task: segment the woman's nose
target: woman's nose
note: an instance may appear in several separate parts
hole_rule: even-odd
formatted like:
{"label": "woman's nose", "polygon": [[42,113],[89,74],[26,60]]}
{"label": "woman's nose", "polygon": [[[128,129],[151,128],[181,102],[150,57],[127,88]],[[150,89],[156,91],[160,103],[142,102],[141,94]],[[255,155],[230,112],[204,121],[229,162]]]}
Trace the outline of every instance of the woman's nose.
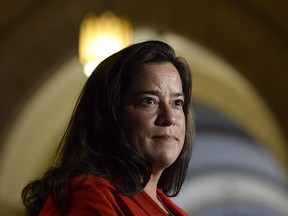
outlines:
{"label": "woman's nose", "polygon": [[156,121],[156,125],[161,126],[170,126],[174,125],[176,121],[176,117],[172,107],[168,105],[165,105],[159,109],[158,115]]}

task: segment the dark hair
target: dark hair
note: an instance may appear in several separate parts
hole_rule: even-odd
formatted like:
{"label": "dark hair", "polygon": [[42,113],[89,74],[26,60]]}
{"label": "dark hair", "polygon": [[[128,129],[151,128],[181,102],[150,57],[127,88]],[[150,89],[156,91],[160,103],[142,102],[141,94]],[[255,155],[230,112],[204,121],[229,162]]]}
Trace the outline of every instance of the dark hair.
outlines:
{"label": "dark hair", "polygon": [[184,109],[186,120],[186,135],[183,148],[177,160],[170,166],[163,171],[158,183],[158,187],[166,194],[170,196],[176,196],[178,193],[185,179],[192,151],[194,134],[194,127],[191,102],[192,80],[190,68],[183,58],[177,57],[173,49],[166,43],[159,41],[147,41],[132,45],[112,55],[99,64],[87,81],[78,100],[69,124],[56,153],[53,164],[43,177],[27,185],[22,192],[22,198],[27,211],[27,215],[37,215],[40,211],[49,194],[53,194],[53,197],[60,206],[64,199],[68,194],[68,181],[72,176],[83,174],[83,181],[90,175],[94,175],[101,176],[107,179],[122,193],[126,195],[132,195],[143,189],[149,180],[152,170],[150,162],[134,151],[130,144],[127,140],[119,119],[120,105],[123,94],[143,64],[162,62],[169,62],[173,64],[179,72],[182,82],[183,92],[185,96]]}

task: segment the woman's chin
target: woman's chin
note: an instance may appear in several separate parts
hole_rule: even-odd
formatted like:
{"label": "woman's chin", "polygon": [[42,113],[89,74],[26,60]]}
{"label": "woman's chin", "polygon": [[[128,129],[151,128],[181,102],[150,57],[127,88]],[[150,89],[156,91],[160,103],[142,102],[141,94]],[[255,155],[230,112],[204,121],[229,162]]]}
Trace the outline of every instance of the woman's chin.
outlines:
{"label": "woman's chin", "polygon": [[155,160],[155,159],[151,161],[152,163],[153,169],[162,170],[162,171],[174,163],[176,159],[177,158],[173,156],[172,158],[170,155],[170,158],[167,154],[167,156],[160,155],[162,156],[156,159],[158,160]]}

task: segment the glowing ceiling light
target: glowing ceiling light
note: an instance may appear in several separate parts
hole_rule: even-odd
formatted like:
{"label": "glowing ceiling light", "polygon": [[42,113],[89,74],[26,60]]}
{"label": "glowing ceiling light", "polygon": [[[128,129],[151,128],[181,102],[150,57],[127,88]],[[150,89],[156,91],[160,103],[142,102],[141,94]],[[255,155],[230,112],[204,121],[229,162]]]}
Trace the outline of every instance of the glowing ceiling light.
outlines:
{"label": "glowing ceiling light", "polygon": [[132,35],[132,27],[129,21],[123,17],[119,17],[115,15],[111,12],[106,12],[100,16],[97,16],[93,14],[89,14],[85,16],[80,26],[79,47],[79,55],[80,61],[84,66],[84,73],[88,76],[92,73],[96,66],[103,60],[110,55],[116,52],[130,44]]}

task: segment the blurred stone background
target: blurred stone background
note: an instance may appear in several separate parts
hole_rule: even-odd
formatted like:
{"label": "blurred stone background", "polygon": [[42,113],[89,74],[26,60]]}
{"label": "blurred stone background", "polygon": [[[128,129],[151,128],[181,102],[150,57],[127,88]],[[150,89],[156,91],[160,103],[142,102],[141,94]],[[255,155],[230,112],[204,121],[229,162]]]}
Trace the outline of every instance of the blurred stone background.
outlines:
{"label": "blurred stone background", "polygon": [[15,2],[2,1],[0,9],[0,140],[0,215],[24,215],[20,197],[21,190],[28,181],[40,175],[47,166],[69,118],[78,95],[87,78],[83,75],[81,66],[78,60],[78,48],[79,26],[82,19],[89,12],[100,14],[106,11],[112,11],[117,14],[129,18],[133,26],[134,42],[149,39],[160,39],[169,42],[179,54],[187,59],[193,70],[193,90],[195,118],[197,123],[197,133],[196,144],[187,180],[176,202],[194,216],[253,215],[287,215],[288,127],[288,39],[288,3],[284,0],[183,0],[177,1],[165,0],[120,0],[23,0]]}

